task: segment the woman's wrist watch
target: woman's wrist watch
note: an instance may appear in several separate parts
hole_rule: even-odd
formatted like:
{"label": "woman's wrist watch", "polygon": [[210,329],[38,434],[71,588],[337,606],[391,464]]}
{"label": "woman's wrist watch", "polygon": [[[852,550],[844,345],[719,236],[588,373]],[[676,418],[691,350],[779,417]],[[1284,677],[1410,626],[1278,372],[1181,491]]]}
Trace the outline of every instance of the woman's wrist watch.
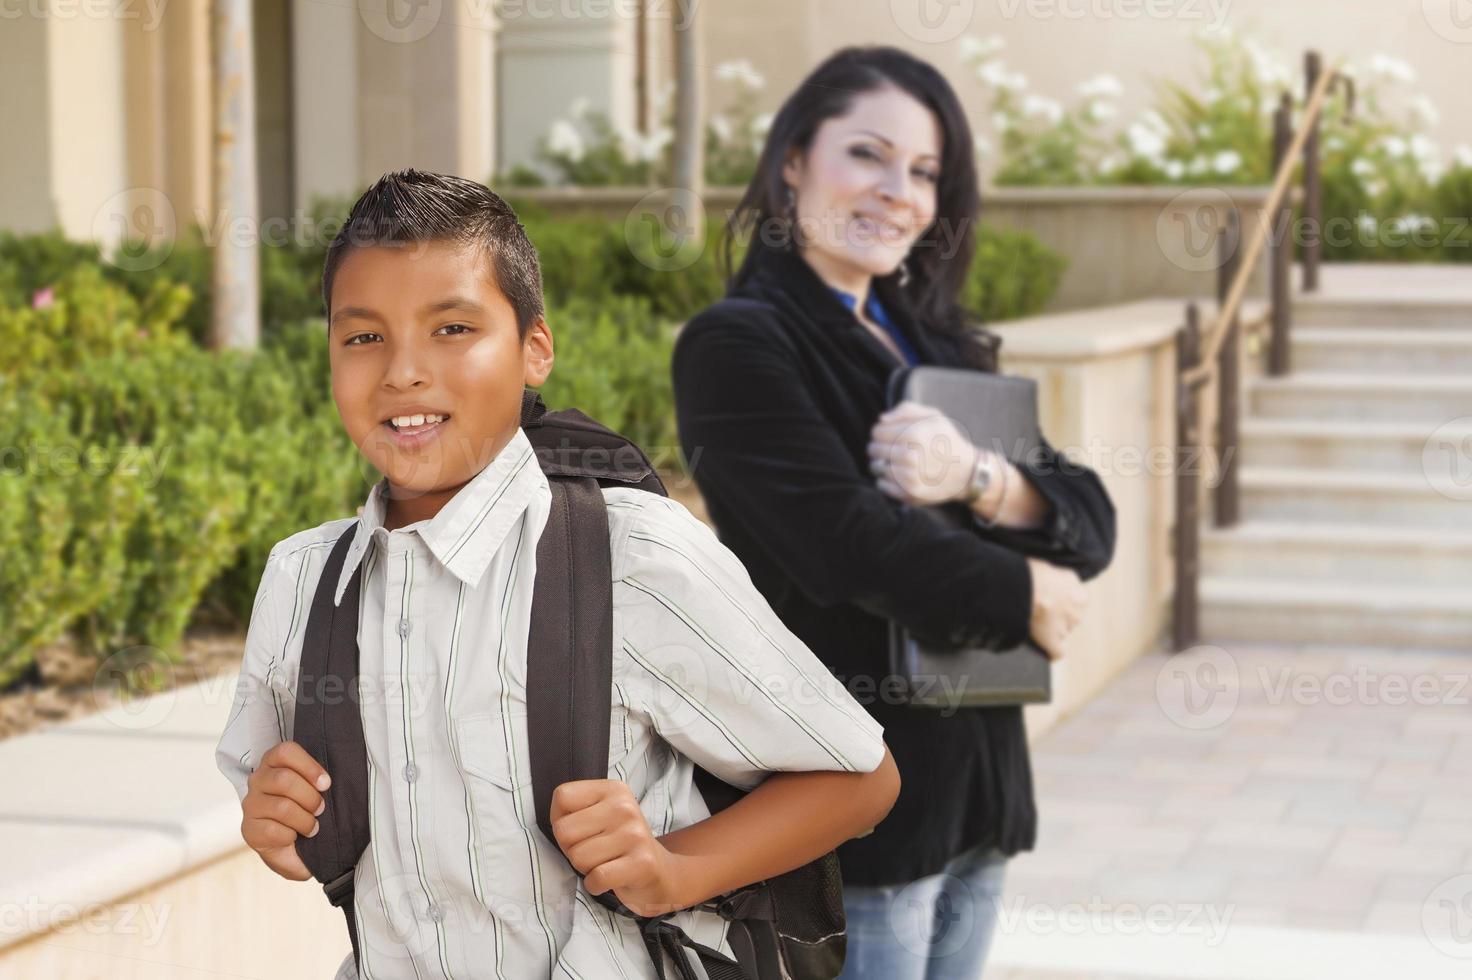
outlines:
{"label": "woman's wrist watch", "polygon": [[975,519],[983,527],[993,527],[996,522],[996,517],[988,518],[977,512],[975,505],[989,490],[994,479],[995,467],[1000,466],[1002,473],[1001,478],[1003,482],[998,508],[999,514],[1006,497],[1007,487],[1007,461],[998,454],[977,447],[977,456],[968,486],[965,502],[972,511]]}

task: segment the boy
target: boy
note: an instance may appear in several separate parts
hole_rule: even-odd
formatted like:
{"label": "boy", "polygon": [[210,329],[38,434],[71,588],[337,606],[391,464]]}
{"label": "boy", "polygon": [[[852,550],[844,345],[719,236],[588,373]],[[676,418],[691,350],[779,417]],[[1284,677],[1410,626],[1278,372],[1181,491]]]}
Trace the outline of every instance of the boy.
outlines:
{"label": "boy", "polygon": [[[899,778],[878,726],[768,607],[733,554],[677,502],[634,488],[605,488],[613,559],[614,645],[610,778],[563,783],[552,796],[553,844],[536,827],[526,741],[526,645],[538,537],[552,497],[519,420],[524,385],[541,386],[553,367],[552,335],[544,319],[537,255],[508,205],[481,184],[409,169],[385,175],[359,199],[328,252],[323,276],[334,400],[350,437],[384,477],[369,493],[334,599],[362,562],[359,630],[360,709],[368,753],[371,843],[353,875],[363,978],[654,978],[654,969],[635,922],[588,899],[609,889],[638,915],[668,913],[694,940],[730,954],[722,918],[689,905],[804,864],[880,822],[898,794]],[[352,519],[342,518],[290,536],[272,548],[255,600],[235,703],[215,757],[243,803],[242,836],[272,870],[295,881],[311,877],[294,848],[298,835],[315,835],[331,774],[290,739],[306,611],[330,548]],[[751,793],[712,818],[692,783],[692,761]],[[354,976],[351,954],[338,975]]]}

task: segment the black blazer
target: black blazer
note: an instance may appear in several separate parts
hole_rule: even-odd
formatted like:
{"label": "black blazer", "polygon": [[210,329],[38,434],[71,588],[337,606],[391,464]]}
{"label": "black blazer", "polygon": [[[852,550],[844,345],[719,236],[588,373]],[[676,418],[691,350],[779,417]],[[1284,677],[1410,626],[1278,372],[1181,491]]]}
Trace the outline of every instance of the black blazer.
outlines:
{"label": "black blazer", "polygon": [[[1110,561],[1115,541],[1115,509],[1096,473],[1065,459],[1050,446],[1018,467],[1052,505],[1046,525],[1031,531],[946,526],[880,492],[869,472],[866,447],[872,426],[885,408],[885,381],[900,364],[797,254],[771,251],[761,254],[753,274],[729,293],[758,303],[718,303],[692,318],[676,339],[672,366],[679,439],[720,538],[745,564],[755,584],[790,630],[808,645],[882,725],[903,780],[899,799],[875,832],[838,848],[845,883],[859,885],[894,884],[939,872],[949,858],[975,845],[994,845],[1009,854],[1033,847],[1037,828],[1032,782],[1020,707],[968,708],[949,714],[897,704],[887,674],[888,618],[921,636],[1004,648],[1028,636],[1033,594],[1026,560],[1008,541],[1091,579]],[[888,308],[924,363],[966,367],[960,340],[917,327],[904,308]]]}

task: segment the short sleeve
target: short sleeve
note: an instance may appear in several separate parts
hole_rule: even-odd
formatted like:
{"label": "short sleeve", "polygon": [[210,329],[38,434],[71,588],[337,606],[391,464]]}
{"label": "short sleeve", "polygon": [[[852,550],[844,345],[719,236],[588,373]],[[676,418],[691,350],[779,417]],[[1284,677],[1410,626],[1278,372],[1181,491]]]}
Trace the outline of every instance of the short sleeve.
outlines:
{"label": "short sleeve", "polygon": [[615,541],[615,671],[638,696],[650,724],[671,747],[730,784],[750,790],[772,771],[875,771],[884,756],[883,730],[813,653],[782,623],[752,583],[744,566],[706,525],[675,500],[640,492],[642,499],[622,541]]}
{"label": "short sleeve", "polygon": [[297,591],[295,577],[277,545],[265,564],[254,602],[230,715],[215,750],[216,766],[231,783],[242,802],[247,792],[247,781],[266,751],[286,738],[291,720],[288,715],[290,697],[271,685],[275,670],[285,653],[287,634],[285,618],[291,614]]}

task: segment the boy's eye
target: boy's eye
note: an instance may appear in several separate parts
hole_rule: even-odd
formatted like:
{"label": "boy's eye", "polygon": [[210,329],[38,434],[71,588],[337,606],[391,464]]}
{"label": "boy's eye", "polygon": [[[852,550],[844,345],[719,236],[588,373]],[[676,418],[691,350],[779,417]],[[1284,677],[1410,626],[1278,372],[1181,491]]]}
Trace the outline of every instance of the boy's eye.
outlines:
{"label": "boy's eye", "polygon": [[371,333],[363,333],[355,335],[344,341],[344,346],[350,346],[357,345],[357,341],[358,341],[366,337],[375,337],[379,335]]}
{"label": "boy's eye", "polygon": [[442,330],[451,327],[458,327],[467,332],[471,329],[466,324],[460,323],[452,323],[440,328]]}

